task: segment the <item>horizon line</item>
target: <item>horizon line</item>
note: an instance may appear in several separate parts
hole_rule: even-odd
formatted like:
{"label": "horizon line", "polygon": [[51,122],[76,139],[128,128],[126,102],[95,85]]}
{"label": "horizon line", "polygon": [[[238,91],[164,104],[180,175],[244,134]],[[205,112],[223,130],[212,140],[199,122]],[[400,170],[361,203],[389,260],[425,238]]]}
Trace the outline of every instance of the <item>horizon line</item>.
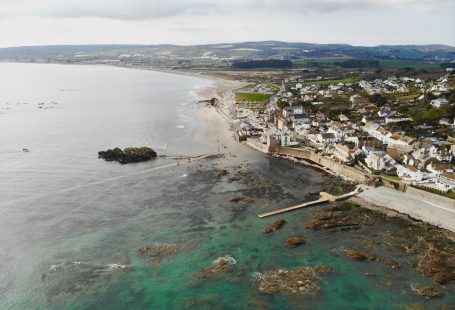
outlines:
{"label": "horizon line", "polygon": [[210,43],[187,44],[167,43],[154,43],[150,44],[144,43],[94,43],[72,44],[46,44],[26,45],[4,46],[0,46],[0,49],[17,48],[45,47],[68,46],[141,46],[145,47],[162,46],[174,46],[178,47],[201,46],[207,46],[226,45],[237,44],[260,43],[265,43],[270,42],[290,44],[299,44],[322,45],[345,45],[355,47],[363,47],[370,48],[390,46],[437,46],[455,48],[455,44],[453,45],[438,43],[412,44],[389,44],[367,45],[356,45],[349,43],[319,43],[299,41],[291,41],[269,40],[259,40],[257,41],[244,41],[232,42]]}

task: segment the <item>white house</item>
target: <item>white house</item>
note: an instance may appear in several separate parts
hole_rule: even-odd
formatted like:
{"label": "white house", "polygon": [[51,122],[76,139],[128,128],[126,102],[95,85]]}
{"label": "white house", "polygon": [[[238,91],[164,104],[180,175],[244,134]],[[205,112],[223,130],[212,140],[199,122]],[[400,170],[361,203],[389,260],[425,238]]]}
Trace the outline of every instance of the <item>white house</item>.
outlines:
{"label": "white house", "polygon": [[408,165],[405,166],[401,165],[397,165],[397,175],[402,178],[405,179],[412,181],[422,181],[424,177],[424,174],[419,170],[416,167]]}
{"label": "white house", "polygon": [[297,134],[303,136],[305,135],[306,130],[310,129],[311,128],[311,124],[310,122],[300,121],[294,121],[293,124],[294,129]]}
{"label": "white house", "polygon": [[346,115],[342,114],[339,115],[339,120],[342,122],[348,122],[349,120],[349,119]]}
{"label": "white house", "polygon": [[336,138],[334,134],[332,133],[328,133],[328,132],[326,133],[322,133],[318,134],[318,136],[317,141],[320,143],[329,144],[333,144],[336,142]]}
{"label": "white house", "polygon": [[364,162],[368,165],[367,166],[375,170],[389,170],[393,169],[396,162],[389,155],[382,151],[373,151],[375,152],[370,152]]}
{"label": "white house", "polygon": [[436,163],[432,160],[426,167],[427,170],[432,173],[436,176],[440,176],[442,174],[446,172],[450,172],[449,173],[453,172],[453,165],[449,164],[446,164]]}
{"label": "white house", "polygon": [[345,133],[344,129],[340,128],[336,128],[330,127],[327,131],[326,133],[332,133],[335,137],[335,141],[338,142],[342,141],[345,135]]}
{"label": "white house", "polygon": [[296,106],[292,106],[293,110],[293,114],[296,115],[302,115],[304,111],[303,112],[303,107],[302,105],[298,105]]}
{"label": "white house", "polygon": [[455,188],[455,174],[453,173],[442,173],[437,179],[437,184],[441,186],[444,189],[442,190],[448,192],[446,191],[454,190]]}
{"label": "white house", "polygon": [[292,134],[287,126],[285,126],[281,131],[281,146],[289,146],[293,143],[291,143]]}
{"label": "white house", "polygon": [[406,116],[400,115],[395,115],[391,116],[392,115],[385,117],[385,122],[386,124],[407,121],[412,120]]}
{"label": "white house", "polygon": [[443,98],[437,98],[439,99],[435,99],[431,101],[431,105],[433,105],[434,107],[441,108],[439,107],[444,106],[448,104],[449,103],[447,99]]}
{"label": "white house", "polygon": [[315,129],[309,129],[305,131],[304,130],[303,136],[307,138],[311,141],[315,143],[319,143],[318,142],[319,131]]}
{"label": "white house", "polygon": [[391,116],[395,114],[396,113],[389,108],[387,107],[381,107],[378,112],[379,113],[377,113],[379,117],[384,117]]}
{"label": "white house", "polygon": [[287,106],[282,109],[282,115],[286,118],[287,118],[291,117],[294,113],[294,108],[291,106]]}
{"label": "white house", "polygon": [[267,145],[273,145],[272,140],[274,140],[278,141],[279,145],[284,146],[292,146],[298,144],[297,142],[293,142],[292,139],[292,134],[286,126],[281,130],[274,128],[270,129],[267,134]]}
{"label": "white house", "polygon": [[442,118],[439,120],[439,124],[445,126],[451,126],[452,124],[452,122],[447,118]]}
{"label": "white house", "polygon": [[354,106],[359,105],[362,101],[362,97],[360,95],[356,94],[350,97],[350,102],[351,100],[352,106]]}
{"label": "white house", "polygon": [[334,157],[335,157],[344,162],[347,162],[351,160],[355,156],[360,153],[360,151],[357,147],[357,146],[344,145],[340,144],[335,144],[333,153]]}

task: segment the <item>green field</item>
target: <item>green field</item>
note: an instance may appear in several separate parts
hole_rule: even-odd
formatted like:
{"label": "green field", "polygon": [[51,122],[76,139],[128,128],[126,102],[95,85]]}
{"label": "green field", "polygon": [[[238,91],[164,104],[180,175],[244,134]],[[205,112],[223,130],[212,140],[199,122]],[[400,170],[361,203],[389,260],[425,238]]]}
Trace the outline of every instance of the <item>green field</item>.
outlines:
{"label": "green field", "polygon": [[254,101],[252,102],[259,101],[264,101],[268,99],[271,95],[270,94],[252,93],[237,93],[236,92],[235,97],[236,102],[249,101]]}
{"label": "green field", "polygon": [[338,62],[348,60],[353,58],[349,57],[339,57],[337,58],[307,58],[294,60],[293,63],[296,65],[305,65],[309,63],[331,64],[333,64],[334,62]]}
{"label": "green field", "polygon": [[[435,64],[417,60],[411,60],[389,59],[378,60],[381,68],[386,69],[392,69],[408,67],[419,69],[426,69],[439,68],[439,64]],[[346,57],[340,57],[338,58],[309,58],[294,60],[293,63],[299,66],[306,65],[309,63],[317,63],[322,65],[333,64],[336,62],[340,62],[354,58]]]}
{"label": "green field", "polygon": [[337,79],[327,80],[308,82],[304,84],[306,85],[324,85],[329,84],[348,83],[354,83],[360,80],[359,79],[359,78],[355,76],[351,76],[343,79]]}
{"label": "green field", "polygon": [[439,68],[439,65],[421,61],[415,60],[405,60],[391,59],[389,60],[379,60],[380,66],[382,68],[386,69],[391,68],[389,69],[396,68],[402,68],[407,67],[419,69],[426,69]]}

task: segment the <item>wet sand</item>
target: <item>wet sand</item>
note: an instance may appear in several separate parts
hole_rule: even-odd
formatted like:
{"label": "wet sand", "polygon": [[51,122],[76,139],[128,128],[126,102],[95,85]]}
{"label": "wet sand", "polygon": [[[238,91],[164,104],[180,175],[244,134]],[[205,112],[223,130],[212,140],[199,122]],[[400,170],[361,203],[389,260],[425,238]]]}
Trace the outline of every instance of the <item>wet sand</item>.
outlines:
{"label": "wet sand", "polygon": [[218,98],[217,107],[214,107],[206,103],[199,103],[199,107],[198,112],[201,119],[205,122],[206,128],[206,137],[209,142],[215,138],[219,146],[220,153],[231,152],[248,152],[252,153],[251,150],[236,142],[233,135],[237,121],[232,119],[231,114],[231,110],[235,104],[234,97],[234,91],[246,85],[246,83],[235,81],[225,80],[217,78],[212,78],[214,85],[198,92],[198,95],[205,99]]}

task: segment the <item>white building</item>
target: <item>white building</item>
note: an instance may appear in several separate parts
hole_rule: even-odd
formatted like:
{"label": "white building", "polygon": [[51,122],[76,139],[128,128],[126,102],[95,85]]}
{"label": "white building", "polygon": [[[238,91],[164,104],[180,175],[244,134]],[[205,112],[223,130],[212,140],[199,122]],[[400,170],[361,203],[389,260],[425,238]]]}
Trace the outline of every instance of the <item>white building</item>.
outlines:
{"label": "white building", "polygon": [[360,95],[356,94],[357,95],[354,95],[350,97],[350,102],[351,100],[352,106],[354,106],[359,105],[362,101],[362,97]]}
{"label": "white building", "polygon": [[395,160],[392,159],[389,155],[382,151],[375,151],[369,153],[364,162],[368,165],[367,166],[375,170],[389,170],[393,169],[396,164]]}
{"label": "white building", "polygon": [[439,99],[435,99],[431,101],[431,105],[435,107],[440,108],[442,106],[444,106],[448,104],[449,102],[448,103],[447,99],[443,98],[437,98]]}
{"label": "white building", "polygon": [[408,165],[406,166],[398,165],[397,168],[397,175],[402,178],[411,181],[422,181],[424,178],[424,174],[419,170],[416,167]]}

